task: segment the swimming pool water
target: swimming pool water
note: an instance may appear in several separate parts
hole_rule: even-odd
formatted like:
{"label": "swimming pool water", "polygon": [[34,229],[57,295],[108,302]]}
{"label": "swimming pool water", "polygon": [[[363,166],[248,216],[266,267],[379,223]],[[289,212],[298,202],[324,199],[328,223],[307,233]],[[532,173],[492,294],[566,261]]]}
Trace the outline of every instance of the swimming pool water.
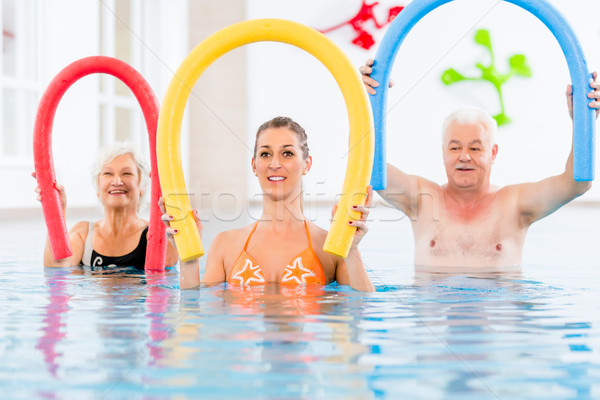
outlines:
{"label": "swimming pool water", "polygon": [[88,268],[42,269],[43,224],[36,220],[0,224],[1,257],[0,266],[0,398],[13,399],[493,399],[600,399],[600,216],[599,208],[569,207],[531,227],[521,273],[480,275],[418,273],[412,266],[412,242],[407,220],[386,221],[397,215],[383,209],[361,247],[378,292],[366,295],[334,284],[323,288],[284,289],[277,286],[234,291],[223,285],[195,290],[179,291],[177,269],[151,275],[134,269],[94,270]]}

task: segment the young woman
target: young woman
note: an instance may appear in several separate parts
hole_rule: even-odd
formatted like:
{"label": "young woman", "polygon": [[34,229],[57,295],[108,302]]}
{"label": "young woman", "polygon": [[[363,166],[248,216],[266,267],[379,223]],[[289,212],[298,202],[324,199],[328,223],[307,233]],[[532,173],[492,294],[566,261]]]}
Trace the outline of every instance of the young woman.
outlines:
{"label": "young woman", "polygon": [[[365,206],[354,206],[355,210],[361,213],[361,218],[349,222],[357,231],[348,256],[343,258],[322,251],[327,231],[306,220],[302,210],[302,176],[308,173],[312,164],[305,131],[299,124],[286,117],[277,117],[260,125],[256,137],[252,168],[259,181],[263,194],[263,208],[261,218],[255,223],[243,228],[222,232],[215,237],[208,252],[204,276],[200,280],[198,259],[182,263],[180,272],[181,288],[197,287],[200,283],[213,284],[227,281],[231,285],[243,286],[279,283],[283,285],[326,284],[336,281],[362,291],[374,291],[373,286],[367,273],[357,246],[367,231],[366,219],[372,199],[372,191],[369,186]],[[170,240],[178,233],[168,226],[172,216],[166,214],[162,202],[163,220],[167,225],[167,235]]]}
{"label": "young woman", "polygon": [[[97,221],[80,221],[71,228],[69,236],[73,253],[71,257],[59,260],[54,260],[48,239],[44,251],[44,265],[48,267],[56,267],[80,265],[95,266],[131,266],[143,268],[146,253],[148,222],[138,216],[149,179],[149,170],[136,149],[127,143],[115,143],[100,150],[95,163],[92,175],[98,198],[104,209],[104,219]],[[166,266],[172,266],[177,262],[178,256],[174,247],[169,244],[167,249]],[[64,211],[67,203],[65,188],[57,183]],[[37,186],[38,201],[43,195]]]}

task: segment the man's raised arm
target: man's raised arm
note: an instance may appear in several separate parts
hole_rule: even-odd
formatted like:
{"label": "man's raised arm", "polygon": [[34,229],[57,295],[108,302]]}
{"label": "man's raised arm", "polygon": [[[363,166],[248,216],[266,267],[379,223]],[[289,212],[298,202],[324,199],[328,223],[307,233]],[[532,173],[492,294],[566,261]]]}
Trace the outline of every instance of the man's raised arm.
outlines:
{"label": "man's raised arm", "polygon": [[[528,225],[550,214],[559,208],[587,191],[591,186],[591,182],[578,182],[573,179],[573,146],[571,146],[571,150],[565,166],[565,170],[562,174],[550,177],[538,182],[518,185],[516,187],[519,192],[518,205],[524,224]],[[593,72],[593,81],[589,84],[592,89],[587,96],[592,100],[589,104],[589,107],[596,109],[596,118],[600,112],[600,83],[596,81],[597,73]],[[570,116],[573,118],[573,110],[572,87],[570,84],[566,89],[567,104]]]}
{"label": "man's raised arm", "polygon": [[[387,164],[387,180],[386,189],[377,191],[384,199],[410,217],[416,214],[419,189],[422,184],[425,180],[417,176],[409,175],[399,169],[391,164]],[[368,59],[363,66],[359,67],[365,87],[370,95],[376,95],[375,88],[379,87],[379,83],[370,77],[374,60]],[[393,81],[390,81],[389,87],[393,87]]]}

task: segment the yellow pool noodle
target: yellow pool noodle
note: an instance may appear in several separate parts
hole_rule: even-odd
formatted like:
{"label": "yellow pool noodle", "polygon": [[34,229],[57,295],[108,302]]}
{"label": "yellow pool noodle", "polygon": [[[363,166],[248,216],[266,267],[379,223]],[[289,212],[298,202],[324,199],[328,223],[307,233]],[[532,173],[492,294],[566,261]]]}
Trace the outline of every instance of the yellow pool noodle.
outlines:
{"label": "yellow pool noodle", "polygon": [[358,218],[360,214],[352,209],[352,205],[363,205],[366,198],[366,190],[371,174],[374,149],[373,119],[366,92],[357,69],[337,45],[324,35],[314,29],[299,23],[278,19],[255,19],[234,24],[211,35],[192,50],[179,67],[170,83],[162,103],[158,120],[157,153],[159,176],[167,212],[175,218],[170,225],[179,231],[175,238],[181,261],[188,261],[202,256],[204,252],[199,234],[194,220],[182,170],[180,147],[181,126],[185,107],[193,87],[203,72],[217,59],[231,50],[250,43],[265,41],[283,42],[305,50],[323,63],[335,79],[342,92],[346,105],[349,121],[349,146],[347,167],[341,197],[324,245],[324,250],[345,258],[349,252],[356,228],[348,226],[348,220]]}

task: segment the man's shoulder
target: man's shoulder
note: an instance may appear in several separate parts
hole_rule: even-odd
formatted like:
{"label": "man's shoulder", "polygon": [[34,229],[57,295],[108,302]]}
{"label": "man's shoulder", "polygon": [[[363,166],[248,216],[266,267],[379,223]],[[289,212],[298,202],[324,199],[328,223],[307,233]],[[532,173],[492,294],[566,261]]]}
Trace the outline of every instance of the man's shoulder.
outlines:
{"label": "man's shoulder", "polygon": [[416,176],[416,178],[421,188],[427,188],[433,190],[437,190],[442,191],[446,185],[447,184],[440,184],[420,176]]}
{"label": "man's shoulder", "polygon": [[491,205],[492,209],[497,211],[508,217],[508,214],[519,213],[518,200],[520,196],[520,192],[522,188],[520,184],[510,184],[512,185],[501,186],[490,186],[490,193],[493,195]]}
{"label": "man's shoulder", "polygon": [[520,184],[512,184],[500,187],[494,186],[496,195],[502,198],[504,198],[518,196],[520,192],[524,189],[527,184],[523,183],[518,183]]}

